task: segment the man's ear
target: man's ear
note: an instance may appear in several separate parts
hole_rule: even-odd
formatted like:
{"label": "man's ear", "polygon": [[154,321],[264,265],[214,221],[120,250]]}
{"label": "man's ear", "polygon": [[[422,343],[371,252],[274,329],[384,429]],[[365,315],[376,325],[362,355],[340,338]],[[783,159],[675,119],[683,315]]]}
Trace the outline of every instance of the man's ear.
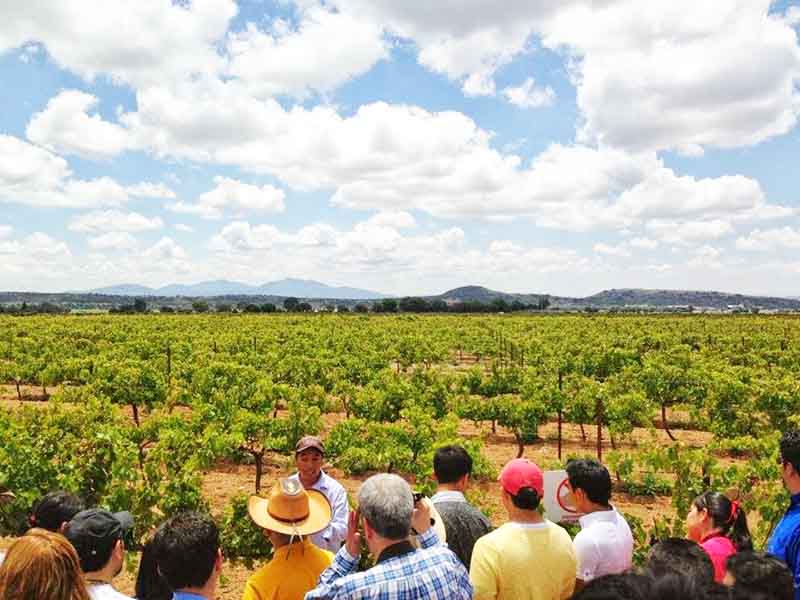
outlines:
{"label": "man's ear", "polygon": [[465,473],[459,481],[459,485],[462,489],[466,489],[467,485],[468,485],[470,476],[469,473]]}
{"label": "man's ear", "polygon": [[363,526],[364,534],[367,539],[373,539],[375,536],[375,529],[371,528],[367,520],[362,517],[361,521]]}
{"label": "man's ear", "polygon": [[221,573],[223,565],[224,559],[223,555],[222,550],[221,548],[218,548],[216,561],[215,562],[215,569],[219,572]]}

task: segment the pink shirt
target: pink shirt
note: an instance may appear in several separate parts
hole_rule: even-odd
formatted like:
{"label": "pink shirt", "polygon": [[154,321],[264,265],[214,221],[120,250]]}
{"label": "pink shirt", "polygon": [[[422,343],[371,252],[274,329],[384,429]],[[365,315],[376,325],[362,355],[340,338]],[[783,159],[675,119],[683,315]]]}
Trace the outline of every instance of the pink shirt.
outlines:
{"label": "pink shirt", "polygon": [[725,575],[726,570],[725,566],[727,558],[736,553],[736,548],[730,539],[724,536],[717,534],[712,534],[712,537],[708,537],[701,541],[700,545],[706,551],[710,558],[714,567],[714,571],[715,581],[721,583]]}

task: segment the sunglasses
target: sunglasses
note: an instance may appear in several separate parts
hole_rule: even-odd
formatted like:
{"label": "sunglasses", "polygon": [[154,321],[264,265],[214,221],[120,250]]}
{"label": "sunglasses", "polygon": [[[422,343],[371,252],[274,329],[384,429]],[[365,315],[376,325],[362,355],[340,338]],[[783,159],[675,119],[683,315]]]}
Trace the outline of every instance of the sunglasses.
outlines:
{"label": "sunglasses", "polygon": [[777,464],[780,466],[781,466],[785,465],[788,461],[784,458],[782,456],[778,456],[777,460]]}

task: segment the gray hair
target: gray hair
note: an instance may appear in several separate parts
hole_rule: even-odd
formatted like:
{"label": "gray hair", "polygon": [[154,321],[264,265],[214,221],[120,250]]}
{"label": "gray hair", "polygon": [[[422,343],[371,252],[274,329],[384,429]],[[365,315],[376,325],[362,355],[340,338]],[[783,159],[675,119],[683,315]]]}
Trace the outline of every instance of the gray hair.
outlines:
{"label": "gray hair", "polygon": [[410,485],[400,477],[393,474],[376,474],[367,479],[362,485],[358,494],[359,511],[369,524],[380,536],[392,540],[397,540],[405,538],[410,534],[412,513],[414,508],[413,494]]}

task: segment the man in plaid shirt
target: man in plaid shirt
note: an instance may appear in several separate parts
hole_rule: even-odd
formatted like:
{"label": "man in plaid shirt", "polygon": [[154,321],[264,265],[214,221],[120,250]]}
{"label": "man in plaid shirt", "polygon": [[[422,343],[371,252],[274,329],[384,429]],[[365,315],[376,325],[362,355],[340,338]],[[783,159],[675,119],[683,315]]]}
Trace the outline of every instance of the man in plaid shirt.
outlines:
{"label": "man in plaid shirt", "polygon": [[[351,512],[346,542],[336,555],[332,564],[321,575],[317,587],[306,595],[305,600],[356,600],[472,600],[473,590],[466,569],[451,550],[440,543],[431,526],[429,507],[420,501],[415,509],[413,494],[408,484],[397,475],[379,474],[368,478],[359,490],[358,499],[359,510]],[[371,555],[376,558],[376,565],[365,572],[356,572],[360,554],[361,536],[358,532],[359,518],[363,517],[364,536]],[[419,535],[421,549],[415,549],[408,540],[412,526]]]}

